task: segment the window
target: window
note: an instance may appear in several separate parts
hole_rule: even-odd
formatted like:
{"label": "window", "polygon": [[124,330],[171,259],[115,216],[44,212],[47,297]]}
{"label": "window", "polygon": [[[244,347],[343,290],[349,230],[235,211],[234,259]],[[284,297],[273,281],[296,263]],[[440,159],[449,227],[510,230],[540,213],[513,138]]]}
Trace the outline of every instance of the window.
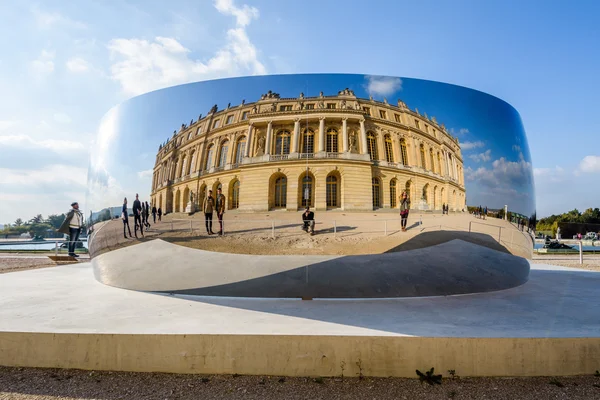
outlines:
{"label": "window", "polygon": [[438,152],[437,155],[437,171],[440,176],[441,174],[441,159],[440,152]]}
{"label": "window", "polygon": [[213,125],[213,129],[219,128],[220,124],[220,120],[218,119],[214,121]]}
{"label": "window", "polygon": [[219,167],[223,167],[225,166],[227,162],[228,142],[229,141],[224,141],[221,145],[219,161]]}
{"label": "window", "polygon": [[428,126],[426,123],[424,126],[424,131],[428,133]]}
{"label": "window", "polygon": [[415,119],[414,121],[415,123],[416,128],[419,129],[420,129],[420,126],[419,121]]}
{"label": "window", "polygon": [[408,165],[408,161],[407,150],[406,141],[403,137],[400,141],[401,159],[402,164],[406,166]]}
{"label": "window", "polygon": [[301,203],[303,207],[312,206],[313,190],[313,178],[309,175],[305,175],[302,180],[301,190],[303,191],[301,193],[302,199]]}
{"label": "window", "polygon": [[428,196],[429,184],[425,184],[422,191],[422,198],[427,204],[428,202]]}
{"label": "window", "polygon": [[190,131],[188,135],[187,141],[188,140],[190,140],[191,139],[193,135],[193,131]]}
{"label": "window", "polygon": [[392,179],[390,182],[390,204],[391,208],[395,208],[397,205],[397,190],[396,192],[397,183],[396,179]]}
{"label": "window", "polygon": [[196,152],[195,150],[192,154],[191,163],[190,161],[189,170],[189,174],[192,174],[194,171],[194,169],[196,161]]}
{"label": "window", "polygon": [[326,178],[326,199],[327,207],[338,207],[337,197],[338,189],[338,180],[336,176],[331,175]]}
{"label": "window", "polygon": [[287,179],[284,175],[280,177],[275,180],[275,191],[274,206],[277,208],[282,208],[286,207],[287,191]]}
{"label": "window", "polygon": [[234,116],[232,115],[230,115],[227,117],[226,124],[231,124],[233,122]]}
{"label": "window", "polygon": [[433,136],[436,137],[438,137],[436,135],[436,131],[437,130],[433,129]]}
{"label": "window", "polygon": [[239,207],[239,197],[240,185],[240,181],[235,181],[232,188],[231,202],[230,203],[232,209],[238,209]]}
{"label": "window", "polygon": [[280,106],[280,111],[292,111],[292,106],[290,105],[284,105]]}
{"label": "window", "polygon": [[401,121],[402,123],[401,118],[399,114],[395,114],[394,117],[395,117],[395,121],[399,123],[401,123]]}
{"label": "window", "polygon": [[405,191],[409,200],[411,200],[411,188],[410,181],[407,181],[405,185]]}
{"label": "window", "polygon": [[286,130],[278,132],[276,136],[275,151],[274,155],[285,155],[289,154],[290,148],[290,138],[291,140],[290,132]]}
{"label": "window", "polygon": [[235,163],[236,164],[241,164],[244,156],[246,144],[246,139],[247,138],[243,137],[239,139],[238,139],[236,148]]}
{"label": "window", "polygon": [[306,104],[305,107],[305,109],[309,110],[313,110],[314,108],[314,104]]}
{"label": "window", "polygon": [[248,113],[249,112],[245,111],[242,113],[241,120],[246,120],[248,117]]}
{"label": "window", "polygon": [[378,178],[372,178],[372,190],[373,208],[380,208],[381,206],[381,200],[380,193],[381,191],[380,182]]}
{"label": "window", "polygon": [[202,132],[202,126],[199,126],[197,130],[196,135],[200,135]]}
{"label": "window", "polygon": [[326,141],[326,151],[329,152],[337,152],[339,151],[338,144],[338,133],[335,129],[331,128],[330,127],[327,131]]}
{"label": "window", "polygon": [[389,162],[394,162],[393,151],[393,145],[391,137],[387,134],[385,137],[385,145],[386,161]]}
{"label": "window", "polygon": [[205,170],[209,170],[211,168],[212,164],[211,160],[212,160],[214,149],[214,145],[210,145],[208,149],[207,149],[205,165]]}
{"label": "window", "polygon": [[186,157],[183,157],[181,160],[181,166],[180,164],[181,169],[181,173],[180,176],[182,177],[186,175]]}
{"label": "window", "polygon": [[430,170],[433,172],[435,172],[435,167],[434,156],[433,149],[430,149]]}
{"label": "window", "polygon": [[425,154],[424,146],[422,143],[420,146],[420,154],[421,168],[426,169],[426,165]]}
{"label": "window", "polygon": [[363,107],[363,110],[365,113],[370,115],[370,108],[368,107]]}
{"label": "window", "polygon": [[334,109],[336,108],[336,104],[334,103],[327,103],[327,104],[326,108],[329,109]]}
{"label": "window", "polygon": [[378,160],[377,148],[376,139],[375,135],[371,132],[368,132],[367,137],[367,142],[368,152],[371,160]]}
{"label": "window", "polygon": [[311,129],[306,129],[303,131],[302,142],[302,153],[305,153],[310,154],[314,153],[314,131]]}
{"label": "window", "polygon": [[380,114],[380,118],[385,119],[387,119],[387,116],[386,111],[382,110],[380,110],[379,113]]}

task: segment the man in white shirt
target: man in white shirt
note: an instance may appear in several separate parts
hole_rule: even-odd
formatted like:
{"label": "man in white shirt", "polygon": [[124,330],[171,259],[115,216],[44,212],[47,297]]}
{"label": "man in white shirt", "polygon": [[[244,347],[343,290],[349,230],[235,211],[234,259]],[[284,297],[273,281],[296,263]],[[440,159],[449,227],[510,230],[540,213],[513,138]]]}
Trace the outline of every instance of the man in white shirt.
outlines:
{"label": "man in white shirt", "polygon": [[80,257],[75,254],[76,242],[77,244],[83,223],[83,215],[80,210],[77,202],[73,202],[71,205],[72,209],[68,212],[61,226],[58,230],[60,233],[69,234],[68,255],[74,257]]}

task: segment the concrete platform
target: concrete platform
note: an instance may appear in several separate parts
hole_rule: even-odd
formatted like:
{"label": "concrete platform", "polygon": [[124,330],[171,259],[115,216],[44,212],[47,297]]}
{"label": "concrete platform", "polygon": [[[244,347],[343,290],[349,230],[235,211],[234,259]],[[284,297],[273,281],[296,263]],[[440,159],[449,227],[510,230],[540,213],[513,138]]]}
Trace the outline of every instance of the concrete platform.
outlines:
{"label": "concrete platform", "polygon": [[92,260],[95,276],[101,283],[126,289],[196,295],[275,298],[373,298],[435,296],[485,292],[510,288],[526,283],[529,275],[529,262],[523,258],[458,239],[424,248],[382,254],[335,256],[299,255],[247,255],[205,251],[177,245],[158,239],[101,254]]}
{"label": "concrete platform", "polygon": [[44,269],[0,274],[0,365],[136,371],[331,376],[340,375],[343,364],[345,376],[355,376],[359,371],[368,376],[414,376],[414,370],[433,367],[442,372],[453,368],[459,376],[577,375],[594,373],[600,363],[600,273],[532,264],[529,282],[515,288],[482,294],[440,297],[356,300],[324,300],[260,299],[166,295],[123,290],[103,285],[94,279],[90,263]]}

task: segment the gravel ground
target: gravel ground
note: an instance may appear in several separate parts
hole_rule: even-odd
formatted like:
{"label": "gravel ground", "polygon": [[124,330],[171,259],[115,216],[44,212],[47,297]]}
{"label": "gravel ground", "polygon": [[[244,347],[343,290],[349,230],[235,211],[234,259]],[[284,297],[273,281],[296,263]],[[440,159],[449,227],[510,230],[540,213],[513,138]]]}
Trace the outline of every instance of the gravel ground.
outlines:
{"label": "gravel ground", "polygon": [[41,258],[39,257],[8,257],[2,256],[0,259],[0,274],[9,272],[13,272],[23,270],[33,269],[56,266],[57,264],[48,258],[46,257]]}
{"label": "gravel ground", "polygon": [[535,399],[600,399],[600,378],[592,376],[550,378],[546,377],[526,378],[465,378],[445,379],[441,385],[431,386],[421,383],[416,379],[382,378],[366,378],[361,380],[356,378],[292,378],[249,376],[213,376],[103,372],[67,370],[9,368],[0,367],[0,399],[30,400],[63,399],[100,399],[104,400],[123,399],[276,399],[378,399]]}

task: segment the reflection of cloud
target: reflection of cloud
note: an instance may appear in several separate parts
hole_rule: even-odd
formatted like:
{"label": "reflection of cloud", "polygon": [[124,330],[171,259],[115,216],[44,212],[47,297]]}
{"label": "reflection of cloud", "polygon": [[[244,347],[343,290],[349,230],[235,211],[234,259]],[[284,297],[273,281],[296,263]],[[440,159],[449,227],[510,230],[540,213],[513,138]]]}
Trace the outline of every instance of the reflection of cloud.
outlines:
{"label": "reflection of cloud", "polygon": [[156,37],[152,42],[141,39],[114,39],[108,45],[112,58],[118,60],[111,65],[112,77],[119,82],[126,93],[134,95],[165,87],[203,79],[207,79],[246,74],[266,74],[266,67],[259,61],[256,48],[247,35],[246,28],[252,19],[258,17],[258,12],[256,8],[244,5],[240,8],[234,5],[233,0],[216,0],[215,6],[219,12],[236,17],[236,27],[227,31],[225,46],[217,51],[215,55],[205,62],[189,58],[190,51],[174,38],[164,37]]}
{"label": "reflection of cloud", "polygon": [[490,160],[491,158],[491,150],[489,149],[483,153],[475,154],[469,156],[471,159],[477,162],[486,162]]}
{"label": "reflection of cloud", "polygon": [[502,157],[492,162],[492,169],[481,167],[475,170],[469,167],[465,171],[466,178],[470,181],[475,181],[489,188],[500,187],[505,187],[514,188],[532,184],[532,170],[531,163],[527,162],[522,158],[518,161],[509,161]]}
{"label": "reflection of cloud", "polygon": [[144,171],[139,171],[137,174],[140,179],[144,179],[151,178],[153,174],[153,169],[149,169]]}
{"label": "reflection of cloud", "polygon": [[461,150],[470,150],[472,149],[484,147],[484,145],[485,145],[483,141],[478,141],[472,142],[467,141],[460,143]]}
{"label": "reflection of cloud", "polygon": [[513,151],[520,153],[522,150],[520,146],[518,145],[513,145],[512,148]]}
{"label": "reflection of cloud", "polygon": [[594,156],[590,155],[583,158],[579,165],[579,171],[586,173],[591,173],[600,172],[600,156]]}
{"label": "reflection of cloud", "polygon": [[114,140],[117,134],[119,113],[119,108],[117,106],[108,111],[103,117],[99,125],[97,137],[93,152],[91,152],[91,163],[93,167],[99,169],[106,168],[106,161],[110,153],[110,147]]}
{"label": "reflection of cloud", "polygon": [[[87,189],[86,204],[86,209],[96,211],[108,207],[117,206],[122,203],[124,198],[127,197],[127,193],[116,179],[108,174],[105,170],[98,170],[90,172]],[[131,198],[131,193],[129,195]]]}
{"label": "reflection of cloud", "polygon": [[393,77],[379,76],[366,76],[367,83],[365,85],[367,92],[372,95],[388,96],[402,89],[402,82],[400,78]]}

